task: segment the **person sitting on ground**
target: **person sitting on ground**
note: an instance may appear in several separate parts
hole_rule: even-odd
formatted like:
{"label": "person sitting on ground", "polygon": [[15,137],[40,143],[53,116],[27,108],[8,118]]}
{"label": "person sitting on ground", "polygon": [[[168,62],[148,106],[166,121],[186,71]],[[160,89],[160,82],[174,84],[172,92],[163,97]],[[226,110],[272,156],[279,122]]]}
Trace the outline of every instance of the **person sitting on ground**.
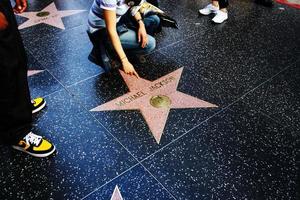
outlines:
{"label": "person sitting on ground", "polygon": [[108,48],[113,49],[119,60],[125,73],[139,77],[139,76],[134,67],[128,59],[127,54],[132,56],[148,54],[155,49],[156,41],[153,36],[156,32],[161,21],[157,15],[151,15],[143,18],[137,9],[129,10],[135,6],[139,6],[144,2],[140,0],[94,0],[93,4],[90,10],[88,18],[88,34],[90,39],[93,44],[93,49],[88,58],[93,62],[103,67],[107,72],[111,68],[106,55],[108,51]]}

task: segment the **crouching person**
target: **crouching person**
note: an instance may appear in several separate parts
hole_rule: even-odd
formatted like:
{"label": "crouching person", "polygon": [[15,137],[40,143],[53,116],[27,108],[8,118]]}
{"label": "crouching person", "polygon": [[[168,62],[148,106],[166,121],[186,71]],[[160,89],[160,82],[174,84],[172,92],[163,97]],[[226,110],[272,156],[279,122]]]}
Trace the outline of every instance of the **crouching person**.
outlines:
{"label": "crouching person", "polygon": [[139,77],[139,76],[134,67],[128,59],[127,55],[132,56],[148,54],[155,49],[156,43],[155,39],[153,36],[159,27],[160,21],[159,17],[156,15],[152,15],[142,18],[141,14],[138,12],[138,8],[143,2],[143,0],[95,0],[90,10],[88,21],[88,34],[90,39],[93,44],[93,49],[89,56],[89,60],[102,67],[103,67],[106,72],[110,70],[111,67],[110,62],[110,58],[115,54],[117,59],[119,59],[125,73]]}

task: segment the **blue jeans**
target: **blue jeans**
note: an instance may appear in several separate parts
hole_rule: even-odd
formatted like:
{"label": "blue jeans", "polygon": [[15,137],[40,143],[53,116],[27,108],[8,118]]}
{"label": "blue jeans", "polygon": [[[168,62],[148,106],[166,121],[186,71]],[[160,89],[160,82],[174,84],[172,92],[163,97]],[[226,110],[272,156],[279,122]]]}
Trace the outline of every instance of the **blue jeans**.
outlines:
{"label": "blue jeans", "polygon": [[[148,34],[148,44],[143,49],[138,41],[137,30],[135,22],[132,17],[127,15],[117,24],[117,28],[122,47],[126,53],[130,56],[141,55],[148,54],[155,49],[156,43],[155,38],[154,40],[153,34],[159,29],[160,25],[160,18],[156,15],[152,15],[144,18],[144,22],[146,30]],[[101,29],[93,33],[87,32],[91,41],[93,44],[93,49],[89,56],[89,59],[96,64],[103,67],[105,71],[109,71],[111,67],[109,63],[109,59],[116,59],[116,54],[111,43],[108,35],[106,29]]]}
{"label": "blue jeans", "polygon": [[125,52],[130,54],[131,55],[137,55],[135,54],[141,55],[148,54],[155,49],[156,45],[156,41],[154,37],[153,36],[157,29],[158,29],[160,22],[160,18],[156,15],[150,15],[152,16],[145,17],[143,21],[144,21],[145,27],[148,34],[148,43],[145,48],[142,48],[140,43],[138,41],[137,31],[134,27],[130,26],[126,32],[120,34],[119,37],[123,48]]}

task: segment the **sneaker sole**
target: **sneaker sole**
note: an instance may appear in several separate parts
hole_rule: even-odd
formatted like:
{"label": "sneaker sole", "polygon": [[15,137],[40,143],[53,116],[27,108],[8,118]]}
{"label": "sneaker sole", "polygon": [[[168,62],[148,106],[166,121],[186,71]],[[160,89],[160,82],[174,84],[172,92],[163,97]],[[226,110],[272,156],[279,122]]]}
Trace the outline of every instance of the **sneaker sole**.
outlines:
{"label": "sneaker sole", "polygon": [[202,13],[199,9],[198,13],[199,11],[199,14],[206,16],[213,14],[216,14],[217,11],[212,11],[209,13]]}
{"label": "sneaker sole", "polygon": [[211,14],[213,13],[202,13],[199,9],[199,14],[206,16]]}
{"label": "sneaker sole", "polygon": [[227,19],[226,19],[221,22],[217,22],[213,20],[211,21],[216,24],[220,24],[224,23]]}
{"label": "sneaker sole", "polygon": [[30,155],[34,157],[38,157],[40,158],[47,157],[54,153],[56,150],[55,146],[53,146],[53,150],[52,150],[49,152],[42,154],[36,154],[28,152],[22,148],[17,146],[12,146],[13,148],[17,150],[25,153]]}
{"label": "sneaker sole", "polygon": [[32,114],[36,113],[43,109],[46,105],[46,101],[44,99],[44,103],[38,108],[32,111]]}

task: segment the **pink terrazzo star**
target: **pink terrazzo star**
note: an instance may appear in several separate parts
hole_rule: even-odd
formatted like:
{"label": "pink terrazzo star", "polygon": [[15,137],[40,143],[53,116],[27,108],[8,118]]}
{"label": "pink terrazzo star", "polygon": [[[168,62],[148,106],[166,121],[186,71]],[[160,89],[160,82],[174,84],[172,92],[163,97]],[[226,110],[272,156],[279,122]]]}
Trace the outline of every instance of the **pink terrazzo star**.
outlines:
{"label": "pink terrazzo star", "polygon": [[[140,110],[154,137],[157,143],[160,143],[161,138],[168,116],[170,109],[173,108],[177,109],[180,108],[199,108],[218,107],[215,105],[207,102],[183,93],[176,90],[183,70],[183,67],[154,81],[149,81],[141,78],[139,79],[133,76],[128,75],[121,71],[120,72],[122,76],[130,91],[130,92],[111,101],[101,105],[91,110],[92,111],[122,110]],[[157,107],[153,106],[152,102],[153,98],[159,101],[161,96],[166,99],[167,105],[166,107]]]}
{"label": "pink terrazzo star", "polygon": [[275,0],[279,3],[289,5],[289,6],[300,9],[300,0]]}
{"label": "pink terrazzo star", "polygon": [[58,11],[54,3],[55,2],[53,2],[42,10],[37,12],[26,12],[19,14],[18,15],[29,19],[18,27],[19,29],[23,29],[29,27],[42,23],[50,25],[61,29],[65,29],[65,27],[62,21],[62,17],[64,17],[76,14],[82,12],[86,11],[84,10],[70,10]]}
{"label": "pink terrazzo star", "polygon": [[29,77],[42,72],[45,70],[28,70],[27,75],[27,77]]}
{"label": "pink terrazzo star", "polygon": [[123,200],[123,198],[117,185],[116,186],[112,195],[111,199],[109,200]]}

